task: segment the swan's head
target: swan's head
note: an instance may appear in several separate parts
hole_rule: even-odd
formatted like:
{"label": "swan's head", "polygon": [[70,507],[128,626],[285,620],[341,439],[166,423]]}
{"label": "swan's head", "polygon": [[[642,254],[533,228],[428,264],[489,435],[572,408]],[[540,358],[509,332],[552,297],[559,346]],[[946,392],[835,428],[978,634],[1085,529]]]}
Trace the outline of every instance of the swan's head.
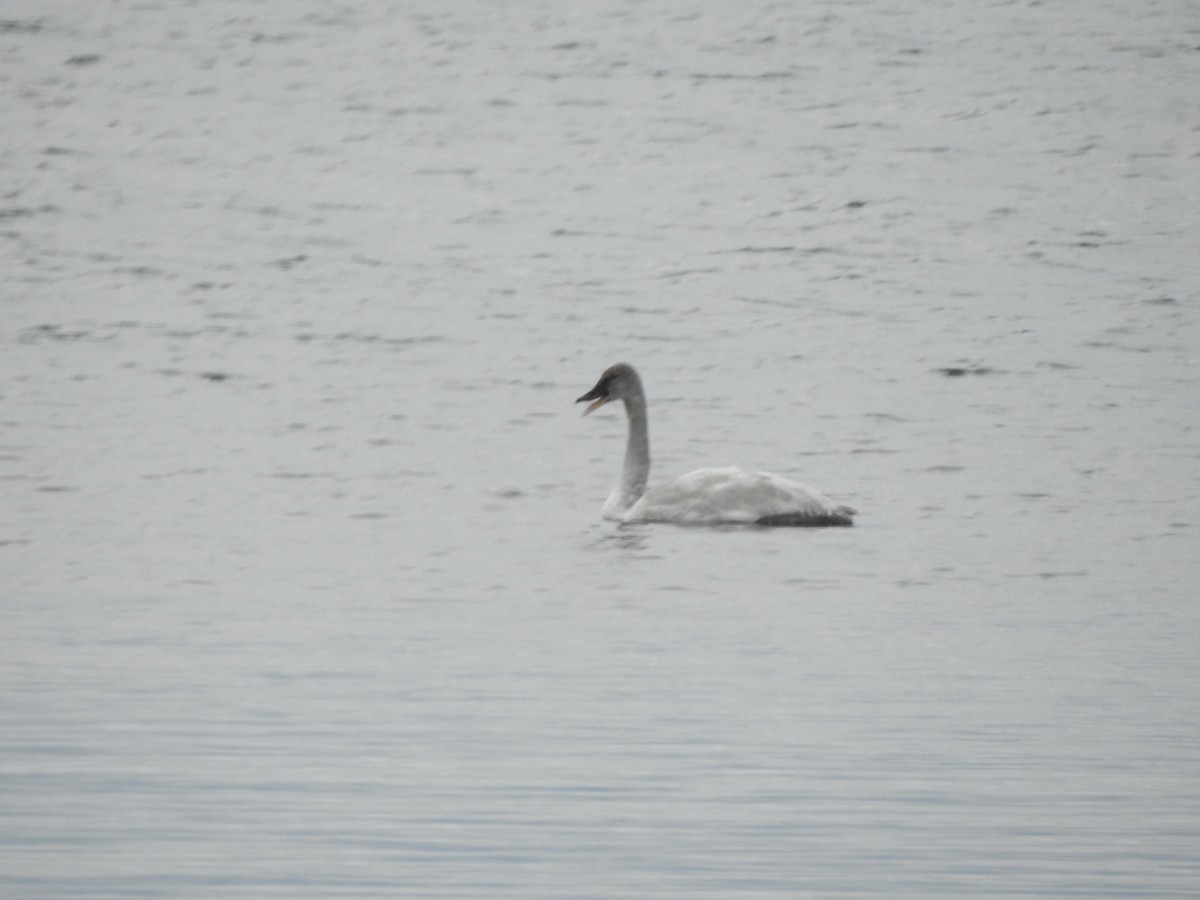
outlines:
{"label": "swan's head", "polygon": [[585,416],[612,400],[619,400],[641,395],[642,389],[639,375],[633,367],[624,363],[619,363],[610,367],[605,371],[592,389],[577,399],[577,402],[591,401],[584,411]]}

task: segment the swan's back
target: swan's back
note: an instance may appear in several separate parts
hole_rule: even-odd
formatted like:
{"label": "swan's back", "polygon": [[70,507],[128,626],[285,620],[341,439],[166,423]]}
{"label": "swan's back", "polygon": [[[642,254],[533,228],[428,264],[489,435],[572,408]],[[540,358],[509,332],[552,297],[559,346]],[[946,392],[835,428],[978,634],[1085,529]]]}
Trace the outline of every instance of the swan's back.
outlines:
{"label": "swan's back", "polygon": [[669,522],[679,524],[755,524],[785,526],[828,526],[851,525],[855,509],[838,504],[816,491],[800,483],[770,473],[754,472],[735,467],[699,469],[654,487],[645,493],[623,517],[626,522]]}

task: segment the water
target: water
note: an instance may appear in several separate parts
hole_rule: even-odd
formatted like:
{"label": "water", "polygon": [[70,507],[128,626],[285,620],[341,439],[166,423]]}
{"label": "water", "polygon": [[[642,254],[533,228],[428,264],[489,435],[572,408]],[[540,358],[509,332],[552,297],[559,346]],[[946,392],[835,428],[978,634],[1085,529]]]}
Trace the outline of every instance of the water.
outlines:
{"label": "water", "polygon": [[[1198,20],[1188,2],[1028,4],[549,4],[37,3],[16,0],[0,21],[5,329],[0,364],[4,652],[0,657],[0,894],[23,897],[366,896],[1185,896],[1200,882],[1200,696],[1197,396]],[[613,409],[582,419],[571,401],[621,358],[640,366],[650,395],[655,475],[733,463],[794,476],[863,511],[853,530],[615,528],[598,517],[619,463],[625,425]]]}

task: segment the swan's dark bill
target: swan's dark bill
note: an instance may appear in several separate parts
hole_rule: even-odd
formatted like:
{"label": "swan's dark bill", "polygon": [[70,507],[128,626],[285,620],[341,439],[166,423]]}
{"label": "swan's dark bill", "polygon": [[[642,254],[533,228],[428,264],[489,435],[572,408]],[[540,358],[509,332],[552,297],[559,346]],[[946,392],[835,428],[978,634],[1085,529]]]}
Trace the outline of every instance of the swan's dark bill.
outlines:
{"label": "swan's dark bill", "polygon": [[812,527],[853,525],[854,508],[838,504],[803,484],[769,473],[753,472],[737,468],[702,468],[647,490],[650,461],[646,400],[640,377],[634,367],[620,362],[606,370],[594,387],[575,402],[590,402],[584,416],[613,400],[624,401],[629,427],[625,458],[618,481],[604,506],[603,517],[623,522],[666,522],[696,525],[729,524]]}
{"label": "swan's dark bill", "polygon": [[587,401],[593,401],[585,409],[583,415],[585,416],[607,403],[611,399],[608,394],[608,390],[609,372],[606,372],[592,389],[577,399],[576,403]]}

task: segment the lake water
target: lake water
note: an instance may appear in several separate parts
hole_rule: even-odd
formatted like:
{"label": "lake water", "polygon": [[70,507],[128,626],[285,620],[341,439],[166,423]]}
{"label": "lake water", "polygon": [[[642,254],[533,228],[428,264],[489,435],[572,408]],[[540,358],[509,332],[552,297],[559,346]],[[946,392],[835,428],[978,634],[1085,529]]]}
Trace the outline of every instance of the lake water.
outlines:
{"label": "lake water", "polygon": [[[1200,205],[1200,19],[1194,2],[843,2],[375,3],[8,0],[0,20],[0,253],[5,325],[0,335],[0,569],[4,585],[0,702],[0,894],[6,897],[263,897],[1196,896],[1200,882]],[[599,516],[622,456],[625,420],[613,406],[583,420],[573,400],[619,359],[638,365],[649,389],[654,478],[731,463],[795,477],[862,511],[852,530],[616,527]]]}

